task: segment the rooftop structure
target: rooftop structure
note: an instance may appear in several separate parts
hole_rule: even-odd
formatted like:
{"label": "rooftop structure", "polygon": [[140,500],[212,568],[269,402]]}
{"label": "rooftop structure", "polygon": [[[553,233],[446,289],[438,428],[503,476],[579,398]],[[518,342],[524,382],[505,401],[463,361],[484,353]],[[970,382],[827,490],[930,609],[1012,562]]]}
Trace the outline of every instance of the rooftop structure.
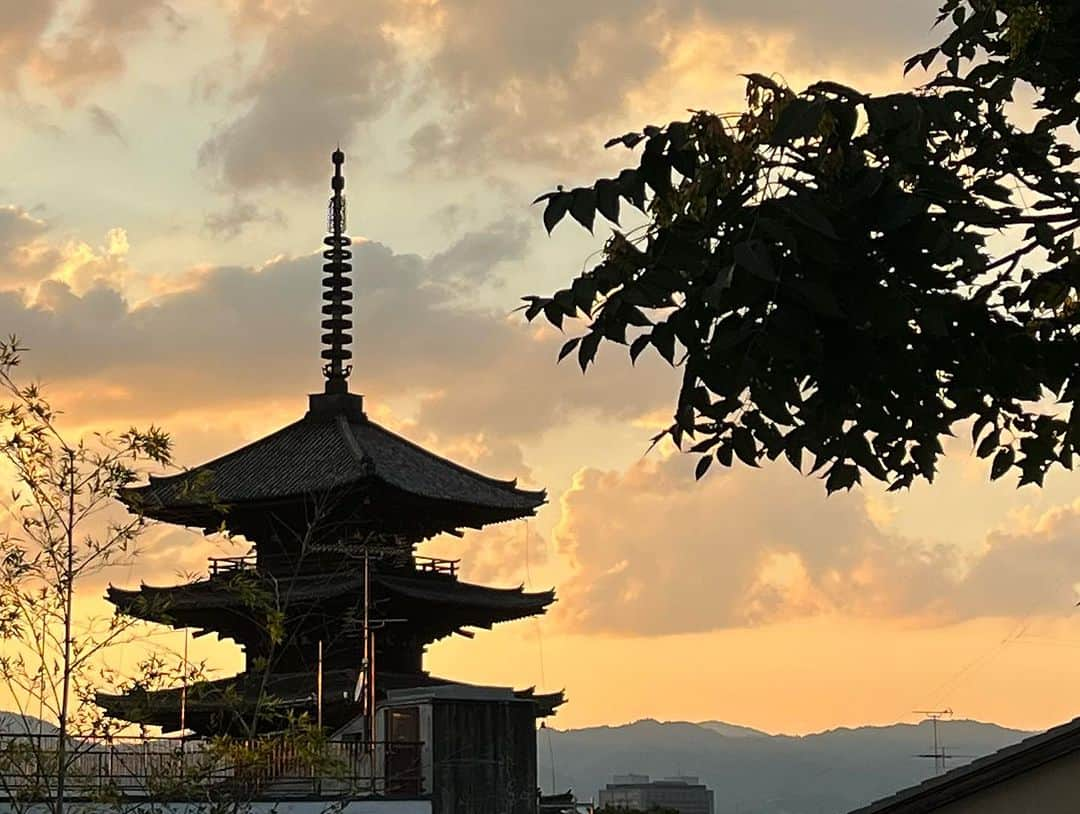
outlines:
{"label": "rooftop structure", "polygon": [[1080,717],[1069,722],[903,790],[850,813],[855,814],[924,814],[929,811],[947,814],[1012,814],[1016,812],[1038,812],[1042,814],[1072,814],[1080,800]]}
{"label": "rooftop structure", "polygon": [[[202,735],[272,731],[288,716],[305,713],[331,732],[362,716],[366,738],[375,741],[375,713],[391,692],[462,684],[429,675],[422,664],[425,647],[441,638],[544,612],[554,600],[554,591],[532,592],[472,584],[459,579],[457,562],[417,556],[416,544],[439,534],[529,517],[546,501],[545,492],[519,489],[515,482],[489,478],[430,452],[375,423],[365,414],[363,396],[349,392],[352,320],[349,238],[345,235],[344,154],[334,151],[323,283],[323,392],[310,395],[306,415],[276,432],[198,467],[124,491],[122,501],[148,517],[213,533],[225,530],[252,543],[250,555],[212,560],[206,577],[178,586],[109,587],[107,597],[122,612],[154,622],[230,638],[245,651],[246,668],[236,676],[196,685],[98,695],[98,702],[114,717],[171,731],[190,730]],[[562,700],[562,694],[538,695],[529,689],[509,693],[535,716],[550,715]]]}
{"label": "rooftop structure", "polygon": [[630,811],[648,811],[654,809],[674,810],[682,814],[713,814],[714,808],[713,792],[705,786],[694,776],[679,776],[650,781],[649,775],[635,774],[613,776],[613,782],[606,785],[598,794],[598,803],[601,808],[608,807]]}

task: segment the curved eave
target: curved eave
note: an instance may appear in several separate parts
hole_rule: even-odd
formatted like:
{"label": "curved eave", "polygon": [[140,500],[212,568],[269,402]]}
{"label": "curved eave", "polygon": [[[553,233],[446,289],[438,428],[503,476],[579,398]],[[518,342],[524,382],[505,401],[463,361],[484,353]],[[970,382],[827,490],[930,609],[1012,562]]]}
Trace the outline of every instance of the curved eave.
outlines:
{"label": "curved eave", "polygon": [[[381,486],[387,496],[397,496],[395,501],[411,508],[397,513],[409,519],[402,525],[420,525],[419,537],[426,539],[441,533],[456,533],[458,529],[479,529],[487,526],[535,516],[537,510],[548,502],[546,490],[519,493],[528,497],[519,507],[506,507],[437,498],[406,490],[374,474],[342,485],[335,490],[343,494],[366,492]],[[118,497],[131,512],[171,524],[200,529],[207,533],[215,533],[223,527],[230,528],[229,517],[253,512],[261,513],[293,507],[300,507],[311,502],[314,493],[299,493],[249,500],[237,500],[215,504],[196,502],[161,501],[154,493],[152,483],[120,490]],[[426,524],[417,518],[431,518]]]}
{"label": "curved eave", "polygon": [[314,495],[341,494],[384,487],[391,502],[400,501],[389,509],[412,519],[429,511],[443,529],[474,527],[530,516],[548,500],[545,490],[519,490],[514,480],[493,479],[433,453],[367,419],[365,415],[340,413],[332,417],[304,418],[252,443],[188,471],[165,477],[151,477],[149,483],[121,490],[120,499],[132,510],[160,520],[211,529],[219,525],[229,512],[301,503]]}
{"label": "curved eave", "polygon": [[[137,723],[161,726],[170,732],[178,727],[181,687],[174,687],[152,691],[140,690],[123,694],[97,692],[94,700],[109,716]],[[261,681],[252,682],[247,673],[235,676],[193,685],[187,689],[185,708],[190,719],[226,711],[241,715],[249,712],[257,697],[247,690],[262,687]],[[265,690],[276,702],[270,712],[313,706],[315,697],[311,674],[297,673],[273,677]],[[380,697],[390,690],[435,685],[464,683],[430,675],[425,673],[381,673],[379,678]],[[324,689],[326,699],[351,698],[357,677],[356,669],[339,669],[325,672]],[[536,693],[533,687],[513,691],[516,698],[536,703],[536,718],[550,717],[566,700],[564,691],[549,693]]]}
{"label": "curved eave", "polygon": [[[461,627],[491,628],[496,624],[543,613],[555,599],[555,590],[528,593],[520,585],[516,588],[491,588],[448,578],[376,575],[373,581],[393,599],[431,609],[430,620],[441,620],[442,624],[425,627],[439,637],[452,634]],[[147,621],[170,625],[175,628],[194,627],[214,630],[231,638],[252,633],[244,599],[231,591],[228,583],[209,579],[187,585],[159,587],[143,584],[136,590],[107,586],[106,599],[124,613]],[[344,596],[358,602],[355,592],[361,577],[346,577],[335,583],[311,578],[294,593],[294,600],[303,604],[332,602]]]}

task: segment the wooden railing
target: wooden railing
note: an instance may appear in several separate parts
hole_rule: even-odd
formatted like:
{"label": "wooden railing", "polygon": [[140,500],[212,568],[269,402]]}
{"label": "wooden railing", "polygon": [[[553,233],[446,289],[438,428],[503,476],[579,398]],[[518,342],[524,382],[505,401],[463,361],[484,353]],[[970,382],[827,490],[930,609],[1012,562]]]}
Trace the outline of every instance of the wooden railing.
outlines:
{"label": "wooden railing", "polygon": [[[226,557],[215,557],[209,558],[209,573],[212,578],[237,572],[254,570],[257,564],[256,554],[249,555]],[[417,572],[444,574],[456,578],[460,560],[420,556],[416,556],[412,558]]]}
{"label": "wooden railing", "polygon": [[438,558],[417,556],[415,559],[416,569],[418,572],[441,573],[446,574],[452,577],[456,577],[460,559],[444,559]]}
{"label": "wooden railing", "polygon": [[213,577],[237,571],[253,570],[257,565],[256,554],[248,554],[248,555],[228,557],[213,557],[209,558],[209,572],[211,577]]}

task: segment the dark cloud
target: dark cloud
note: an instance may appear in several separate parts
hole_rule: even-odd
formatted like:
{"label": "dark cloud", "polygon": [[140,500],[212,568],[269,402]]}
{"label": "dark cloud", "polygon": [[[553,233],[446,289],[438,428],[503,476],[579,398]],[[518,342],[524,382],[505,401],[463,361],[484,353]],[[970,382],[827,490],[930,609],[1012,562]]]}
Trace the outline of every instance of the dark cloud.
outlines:
{"label": "dark cloud", "polygon": [[[478,280],[490,277],[479,265],[484,256],[491,266],[521,256],[518,228],[501,221],[490,227],[490,240],[475,232],[449,248],[440,261],[396,253],[377,243],[354,246],[355,307],[354,390],[366,393],[373,407],[404,398],[419,402],[415,435],[433,433],[441,439],[475,438],[476,455],[514,466],[516,444],[562,424],[570,415],[584,412],[629,418],[663,407],[673,379],[662,363],[641,359],[636,370],[612,360],[585,378],[570,364],[555,366],[555,354],[564,337],[525,324],[520,315],[461,305]],[[222,267],[196,272],[186,288],[135,308],[107,284],[92,286],[80,296],[56,280],[42,286],[37,303],[28,307],[18,293],[0,294],[0,323],[43,351],[31,355],[34,368],[50,382],[98,381],[101,387],[87,389],[92,396],[68,409],[81,415],[161,421],[186,410],[257,404],[267,399],[292,398],[301,410],[305,393],[319,387],[320,256],[274,261],[261,269]]]}
{"label": "dark cloud", "polygon": [[[741,72],[829,71],[832,79],[853,81],[872,72],[893,71],[899,83],[901,59],[926,42],[937,0],[871,5],[839,0],[816,4],[813,13],[793,13],[790,2],[741,3],[734,0],[478,0],[412,4],[373,0],[360,4],[330,0],[308,10],[301,4],[249,0],[234,5],[235,28],[249,38],[255,31],[266,37],[262,58],[235,98],[242,111],[202,145],[201,161],[234,188],[281,183],[307,184],[328,138],[352,139],[363,125],[382,115],[399,96],[408,100],[411,112],[421,111],[421,122],[401,138],[415,169],[491,167],[494,162],[575,166],[600,162],[598,146],[611,132],[696,107],[724,107],[741,103]],[[723,71],[734,91],[729,98],[712,98],[710,90],[684,89],[674,98],[669,84],[674,74],[699,72],[706,88],[716,88],[710,72]]]}
{"label": "dark cloud", "polygon": [[881,529],[870,519],[863,494],[835,495],[824,501],[818,481],[801,477],[784,467],[716,472],[696,485],[690,473],[692,462],[679,458],[645,460],[624,472],[583,471],[561,501],[562,516],[554,534],[557,550],[572,561],[577,574],[561,586],[560,620],[566,628],[632,635],[664,635],[743,626],[821,614],[876,618],[912,618],[941,623],[986,616],[1067,613],[1076,600],[1073,585],[1080,570],[1080,504],[1058,510],[1024,533],[990,535],[982,551],[966,552],[952,545],[908,539]]}
{"label": "dark cloud", "polygon": [[0,206],[0,288],[18,287],[41,279],[48,274],[60,257],[59,251],[43,243],[40,239],[49,227],[45,221],[34,217],[24,208],[13,205]]}
{"label": "dark cloud", "polygon": [[45,222],[32,216],[26,209],[13,205],[0,206],[0,252],[6,252],[43,234],[48,228]]}
{"label": "dark cloud", "polygon": [[490,283],[495,281],[501,284],[502,280],[497,277],[498,264],[522,261],[533,228],[530,222],[510,217],[506,217],[483,230],[469,232],[449,248],[431,258],[429,264],[434,278],[449,281],[456,286],[470,288]]}
{"label": "dark cloud", "polygon": [[249,201],[234,197],[228,207],[222,210],[206,214],[204,218],[204,227],[211,236],[221,239],[230,240],[238,236],[250,225],[260,223],[283,225],[287,222],[284,215],[280,210],[266,211]]}
{"label": "dark cloud", "polygon": [[118,141],[122,146],[127,146],[127,141],[122,132],[119,123],[113,114],[96,104],[92,104],[87,109],[91,123],[95,130]]}
{"label": "dark cloud", "polygon": [[199,164],[214,171],[228,186],[244,189],[281,183],[305,185],[315,181],[311,168],[323,166],[328,139],[348,145],[360,124],[381,115],[397,93],[403,68],[395,42],[378,23],[391,15],[392,3],[371,3],[361,12],[353,3],[322,3],[309,12],[294,9],[270,26],[259,64],[235,97],[245,111],[227,123],[200,147]]}
{"label": "dark cloud", "polygon": [[[511,159],[576,164],[582,151],[594,154],[605,127],[645,125],[654,117],[678,113],[687,107],[723,107],[740,101],[738,97],[673,99],[661,89],[650,98],[640,93],[699,36],[723,35],[716,45],[729,52],[723,69],[732,76],[745,72],[841,70],[848,75],[827,77],[840,80],[894,66],[898,81],[900,61],[924,41],[936,8],[935,0],[878,6],[841,0],[815,4],[813,14],[793,13],[790,2],[741,3],[728,0],[597,0],[587,3],[559,0],[540,4],[524,0],[439,3],[441,39],[426,77],[434,91],[450,99],[438,121],[422,125],[413,135],[409,146],[417,157],[444,158],[458,165],[489,161],[492,154]],[[682,55],[681,71],[708,70],[697,55]],[[628,103],[633,93],[639,94],[632,112]],[[789,64],[774,64],[781,57]]]}

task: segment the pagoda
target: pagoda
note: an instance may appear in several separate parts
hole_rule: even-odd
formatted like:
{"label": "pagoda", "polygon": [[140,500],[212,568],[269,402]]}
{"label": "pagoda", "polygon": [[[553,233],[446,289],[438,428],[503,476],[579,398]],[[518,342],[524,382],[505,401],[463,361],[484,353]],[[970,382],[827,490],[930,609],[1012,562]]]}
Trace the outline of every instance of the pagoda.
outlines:
{"label": "pagoda", "polygon": [[[460,580],[456,562],[417,556],[416,545],[434,536],[532,516],[545,501],[545,492],[519,489],[515,482],[489,478],[432,453],[375,423],[365,414],[363,397],[349,391],[352,330],[350,239],[345,235],[344,154],[334,151],[323,283],[323,392],[310,395],[307,414],[282,429],[201,466],[126,490],[120,497],[129,508],[159,521],[242,537],[252,545],[246,556],[211,559],[207,577],[172,587],[108,588],[107,597],[123,614],[233,640],[244,650],[245,669],[234,677],[164,689],[141,688],[122,694],[98,694],[98,702],[110,716],[171,731],[191,730],[200,735],[273,730],[289,717],[304,714],[331,732],[372,713],[389,693],[460,683],[429,675],[422,663],[426,647],[438,639],[545,612],[555,593],[486,587]],[[533,701],[537,717],[553,713],[563,694],[538,695],[529,690],[514,691],[514,697]]]}

